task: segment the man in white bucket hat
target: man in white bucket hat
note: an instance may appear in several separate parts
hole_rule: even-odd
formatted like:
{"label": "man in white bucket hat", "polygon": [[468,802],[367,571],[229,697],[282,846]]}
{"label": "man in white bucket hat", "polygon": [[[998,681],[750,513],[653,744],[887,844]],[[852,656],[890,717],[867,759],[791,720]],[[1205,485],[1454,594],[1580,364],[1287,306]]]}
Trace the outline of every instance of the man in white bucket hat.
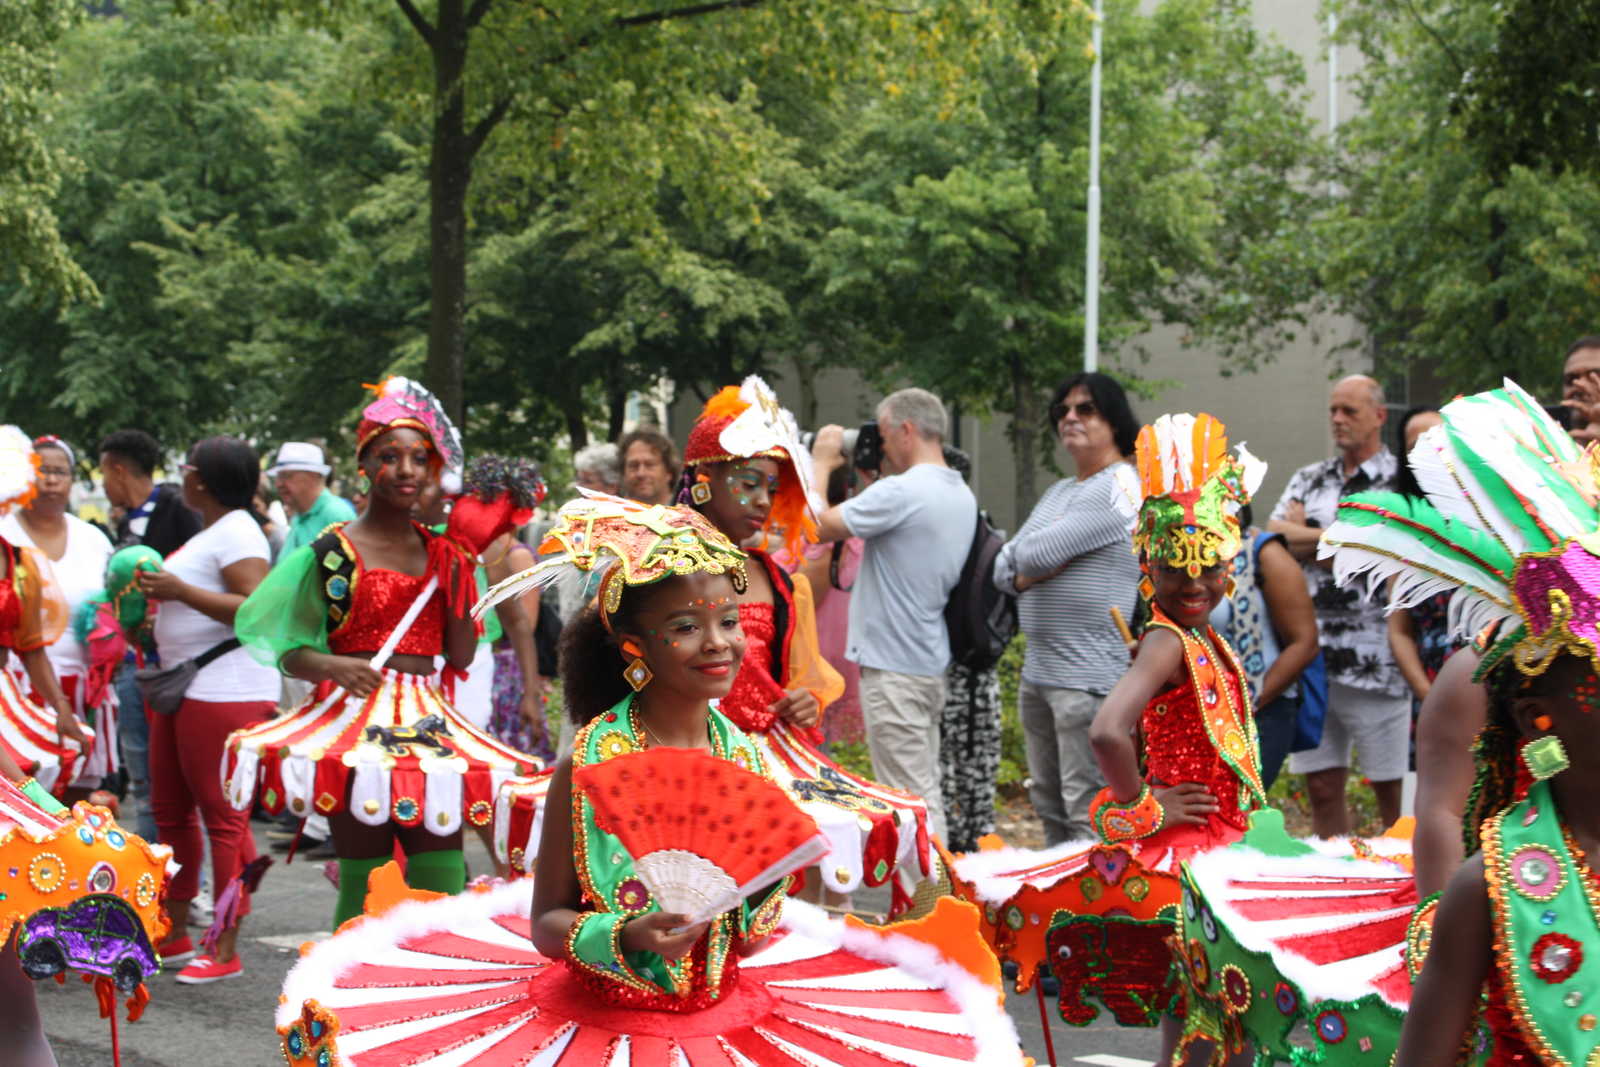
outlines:
{"label": "man in white bucket hat", "polygon": [[326,479],[331,470],[320,447],[310,442],[286,442],[278,449],[274,463],[267,471],[284,503],[293,513],[288,533],[278,558],[283,559],[300,546],[310,544],[329,525],[354,519],[356,515],[349,503],[327,490]]}

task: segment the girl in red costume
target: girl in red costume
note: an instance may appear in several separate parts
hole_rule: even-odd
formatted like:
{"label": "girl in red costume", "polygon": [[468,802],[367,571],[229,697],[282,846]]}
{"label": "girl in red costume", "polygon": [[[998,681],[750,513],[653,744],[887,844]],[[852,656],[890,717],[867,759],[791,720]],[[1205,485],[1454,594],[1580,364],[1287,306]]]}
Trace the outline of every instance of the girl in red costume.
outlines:
{"label": "girl in red costume", "polygon": [[[357,457],[370,488],[366,510],[355,521],[333,528],[280,563],[239,611],[235,629],[243,643],[287,673],[318,684],[308,701],[286,717],[231,735],[223,771],[233,805],[247,808],[258,795],[268,812],[328,816],[339,861],[338,923],[360,913],[370,873],[391,858],[396,840],[408,855],[407,878],[415,887],[454,894],[464,887],[461,822],[483,827],[491,821],[493,793],[504,780],[537,768],[538,760],[501,744],[459,715],[441,690],[434,659],[442,654],[449,668],[464,669],[472,660],[478,637],[469,610],[476,596],[473,572],[477,555],[502,529],[468,529],[484,510],[458,503],[446,534],[436,535],[411,519],[419,492],[445,468],[461,466],[460,441],[432,395],[407,379],[390,378],[364,413],[358,432]],[[516,492],[483,493],[501,501],[508,522]]]}
{"label": "girl in red costume", "polygon": [[750,583],[740,597],[739,612],[748,652],[731,689],[718,708],[771,752],[775,773],[829,837],[834,849],[807,877],[821,876],[822,890],[845,895],[861,884],[880,885],[896,872],[896,907],[906,904],[908,890],[933,871],[924,804],[917,798],[849,773],[823,754],[818,723],[825,707],[843,692],[843,680],[819,653],[811,588],[805,576],[790,576],[767,552],[779,536],[793,559],[803,558],[803,542],[816,536],[810,497],[810,457],[799,441],[795,420],[761,379],[752,375],[739,387],[728,386],[711,397],[689,434],[678,503],[691,505],[733,542],[750,546]]}
{"label": "girl in red costume", "polygon": [[[957,891],[984,905],[998,952],[1019,962],[1023,987],[1050,953],[1062,983],[1062,1016],[1082,1026],[1097,1015],[1083,997],[1092,991],[1123,1025],[1163,1025],[1163,1063],[1169,1062],[1180,1035],[1177,1021],[1166,1011],[1178,990],[1171,980],[1170,936],[1178,895],[1177,867],[1191,855],[1237,841],[1248,827],[1248,812],[1265,806],[1250,698],[1234,653],[1208,623],[1209,614],[1224,594],[1230,562],[1241,546],[1237,514],[1263,476],[1265,467],[1241,449],[1239,461],[1229,455],[1223,424],[1204,414],[1165,416],[1141,431],[1136,448],[1143,497],[1132,539],[1145,574],[1140,588],[1152,614],[1128,673],[1110,691],[1091,726],[1091,742],[1108,785],[1093,801],[1089,815],[1103,843],[1069,842],[1043,853],[980,852],[955,863]],[[1116,961],[1111,967],[1076,970],[1097,955]]]}

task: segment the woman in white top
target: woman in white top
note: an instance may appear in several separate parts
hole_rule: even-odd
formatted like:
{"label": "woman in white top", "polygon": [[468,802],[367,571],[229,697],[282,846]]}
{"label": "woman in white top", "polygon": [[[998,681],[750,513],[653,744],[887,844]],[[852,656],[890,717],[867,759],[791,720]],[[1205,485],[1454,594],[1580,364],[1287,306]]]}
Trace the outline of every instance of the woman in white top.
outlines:
{"label": "woman in white top", "polygon": [[[202,855],[199,814],[211,846],[214,890],[219,894],[256,855],[246,812],[235,810],[223,794],[219,773],[224,745],[230,733],[266,720],[274,711],[279,690],[278,673],[254,660],[233,636],[234,613],[268,572],[271,548],[251,507],[259,476],[259,459],[247,443],[230,437],[212,437],[194,444],[182,469],[183,502],[201,515],[203,529],[167,558],[160,573],[141,572],[140,586],[147,595],[161,602],[153,630],[162,667],[171,668],[231,641],[233,647],[199,669],[175,714],[150,713],[151,802],[162,842],[172,846],[181,868],[170,884],[166,901],[175,934],[159,951],[168,963],[194,955],[186,930],[191,901],[197,893]],[[239,976],[243,970],[234,949],[238,924],[222,933],[213,956],[197,956],[177,975],[180,983],[197,984]],[[238,915],[248,913],[248,895],[241,892]]]}
{"label": "woman in white top", "polygon": [[[25,508],[11,511],[0,519],[0,536],[14,544],[37,551],[50,562],[45,578],[74,617],[84,600],[103,590],[106,564],[114,550],[105,533],[68,512],[76,458],[68,444],[48,434],[33,440],[39,463],[36,496]],[[60,685],[77,718],[90,724],[95,736],[86,757],[78,762],[67,800],[81,799],[118,770],[117,727],[118,708],[114,687],[105,684],[95,693],[88,680],[89,653],[69,623],[45,649]],[[11,666],[20,684],[29,684],[19,663]],[[41,694],[32,693],[35,703],[44,703]]]}

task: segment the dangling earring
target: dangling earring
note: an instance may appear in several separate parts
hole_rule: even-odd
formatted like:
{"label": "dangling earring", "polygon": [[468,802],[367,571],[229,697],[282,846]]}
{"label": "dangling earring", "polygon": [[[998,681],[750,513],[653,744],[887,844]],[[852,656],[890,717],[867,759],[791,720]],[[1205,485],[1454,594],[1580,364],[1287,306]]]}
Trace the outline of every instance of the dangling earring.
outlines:
{"label": "dangling earring", "polygon": [[653,673],[643,659],[641,650],[632,641],[624,641],[621,646],[624,655],[633,657],[623,672],[625,680],[636,693],[643,690],[653,678]]}
{"label": "dangling earring", "polygon": [[702,506],[709,502],[712,494],[709,482],[709,478],[705,473],[700,473],[690,488],[690,497],[693,503]]}
{"label": "dangling earring", "polygon": [[371,489],[371,480],[369,475],[363,470],[359,472],[360,479],[359,492],[363,494],[369,494]]}
{"label": "dangling earring", "polygon": [[1148,574],[1143,574],[1140,579],[1137,587],[1140,598],[1144,601],[1149,602],[1154,600],[1155,594],[1153,583]]}
{"label": "dangling earring", "polygon": [[1521,748],[1521,757],[1530,774],[1539,781],[1547,780],[1570,766],[1569,758],[1559,738],[1551,733],[1528,741]]}
{"label": "dangling earring", "polygon": [[1236,587],[1236,580],[1230,575],[1226,580],[1224,588],[1224,597],[1230,599],[1235,595]]}

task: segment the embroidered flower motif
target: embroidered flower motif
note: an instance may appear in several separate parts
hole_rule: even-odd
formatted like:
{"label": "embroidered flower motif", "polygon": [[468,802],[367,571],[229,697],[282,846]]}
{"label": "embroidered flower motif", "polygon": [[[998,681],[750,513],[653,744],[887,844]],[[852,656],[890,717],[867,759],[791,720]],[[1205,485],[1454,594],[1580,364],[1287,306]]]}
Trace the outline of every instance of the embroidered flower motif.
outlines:
{"label": "embroidered flower motif", "polygon": [[1582,946],[1575,940],[1560,933],[1552,932],[1542,936],[1535,941],[1530,953],[1530,966],[1534,973],[1545,982],[1555,984],[1564,981],[1578,971],[1583,961]]}
{"label": "embroidered flower motif", "polygon": [[1514,889],[1523,896],[1536,901],[1543,902],[1552,900],[1566,884],[1566,875],[1561,863],[1549,849],[1541,845],[1526,845],[1515,850],[1505,861]]}
{"label": "embroidered flower motif", "polygon": [[398,797],[393,804],[393,813],[396,820],[403,823],[416,821],[420,813],[420,806],[417,800],[411,797]]}
{"label": "embroidered flower motif", "polygon": [[626,736],[618,732],[614,732],[602,738],[599,744],[599,751],[600,759],[604,760],[631,753],[636,750],[635,744]]}
{"label": "embroidered flower motif", "polygon": [[479,800],[474,802],[469,806],[467,814],[469,821],[476,826],[485,826],[492,820],[492,806],[486,800]]}

